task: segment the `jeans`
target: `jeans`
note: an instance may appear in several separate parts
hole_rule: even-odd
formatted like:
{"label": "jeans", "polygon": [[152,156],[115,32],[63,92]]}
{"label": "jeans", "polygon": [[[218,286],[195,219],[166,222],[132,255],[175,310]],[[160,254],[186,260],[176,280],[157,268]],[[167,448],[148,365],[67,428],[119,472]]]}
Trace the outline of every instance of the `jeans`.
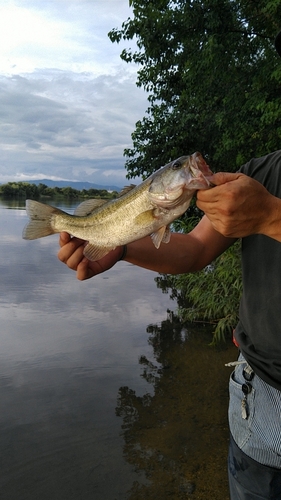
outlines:
{"label": "jeans", "polygon": [[277,469],[260,464],[246,455],[240,450],[231,436],[230,437],[230,441],[228,463],[228,469],[230,496],[230,500],[281,500],[281,469]]}
{"label": "jeans", "polygon": [[[228,471],[229,477],[230,496],[231,500],[281,500],[281,392],[267,384],[255,374],[249,383],[245,380],[244,364],[236,367],[230,378],[229,388],[230,392],[229,415],[229,423],[231,435],[230,441]],[[245,384],[249,384],[250,390],[245,392]],[[241,355],[239,360],[244,360]]]}

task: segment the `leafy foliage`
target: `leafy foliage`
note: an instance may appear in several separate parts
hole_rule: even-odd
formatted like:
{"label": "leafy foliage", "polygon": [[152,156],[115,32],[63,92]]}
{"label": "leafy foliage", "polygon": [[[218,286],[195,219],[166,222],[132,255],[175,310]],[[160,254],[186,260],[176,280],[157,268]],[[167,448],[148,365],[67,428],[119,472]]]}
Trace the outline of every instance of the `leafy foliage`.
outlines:
{"label": "leafy foliage", "polygon": [[37,185],[26,182],[9,182],[6,184],[0,185],[0,196],[8,198],[29,198],[34,199],[42,197],[58,197],[70,199],[87,198],[92,198],[111,199],[115,198],[119,195],[116,191],[110,192],[104,189],[96,189],[92,188],[88,189],[78,190],[69,186],[67,187],[49,187],[41,182]]}
{"label": "leafy foliage", "polygon": [[[192,322],[209,322],[215,325],[213,343],[216,344],[225,339],[225,333],[231,333],[237,322],[238,316],[238,310],[242,289],[240,258],[240,243],[237,242],[214,262],[199,273],[165,277],[165,288],[172,288],[172,297],[177,298],[181,306],[178,312],[181,319]],[[159,285],[162,289],[161,278],[156,278]]]}
{"label": "leafy foliage", "polygon": [[139,175],[145,176],[176,157],[199,150],[208,160],[214,171],[222,170],[233,171],[252,156],[259,156],[280,147],[281,131],[281,64],[273,46],[275,36],[280,29],[281,5],[279,0],[177,0],[130,0],[134,16],[123,23],[121,29],[113,29],[108,35],[113,42],[136,39],[137,51],[125,49],[121,54],[122,59],[139,65],[137,84],[148,92],[149,106],[143,119],[139,120],[132,135],[133,147],[124,151],[129,178]]}
{"label": "leafy foliage", "polygon": [[[257,157],[280,148],[281,130],[281,62],[274,48],[274,39],[280,28],[281,2],[276,0],[129,0],[134,15],[123,23],[120,29],[113,29],[109,34],[111,41],[119,43],[123,40],[136,40],[137,51],[126,49],[122,51],[121,58],[125,61],[139,65],[137,85],[147,90],[149,106],[144,117],[137,122],[132,136],[133,146],[125,150],[127,177],[146,176],[171,160],[182,155],[200,151],[206,159],[213,171],[235,171],[253,156]],[[157,279],[159,285],[166,293],[170,289],[179,302],[180,314],[186,319],[194,321],[211,321],[215,323],[215,342],[224,337],[224,333],[235,326],[242,287],[241,278],[239,242],[204,270],[193,275],[163,276]],[[173,224],[176,231],[189,231],[202,214],[193,204],[184,216]]]}
{"label": "leafy foliage", "polygon": [[[201,271],[193,274],[171,275],[161,275],[155,279],[157,285],[165,294],[170,292],[171,298],[176,299],[178,304],[178,315],[182,320],[191,322],[210,323],[214,325],[213,338],[213,345],[216,345],[225,340],[225,336],[231,334],[236,325],[238,318],[239,304],[242,292],[241,247],[240,241],[238,241],[215,260],[212,264]],[[187,213],[173,223],[174,230],[187,233],[192,230],[199,221],[202,214],[193,202]]]}

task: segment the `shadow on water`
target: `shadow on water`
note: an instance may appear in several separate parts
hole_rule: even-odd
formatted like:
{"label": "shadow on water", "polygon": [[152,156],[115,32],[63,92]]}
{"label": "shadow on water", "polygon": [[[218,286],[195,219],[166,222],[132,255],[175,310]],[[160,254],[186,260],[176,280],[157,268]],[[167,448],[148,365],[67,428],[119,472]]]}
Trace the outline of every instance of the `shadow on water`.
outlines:
{"label": "shadow on water", "polygon": [[203,328],[186,327],[170,312],[166,320],[159,325],[150,325],[147,329],[149,336],[148,342],[152,345],[155,359],[152,361],[143,356],[138,361],[143,367],[142,376],[154,387],[154,395],[146,394],[140,398],[130,387],[121,387],[119,391],[116,412],[123,419],[122,432],[124,440],[124,457],[138,471],[143,471],[148,482],[144,484],[135,481],[128,495],[128,500],[151,499],[159,498],[163,499],[226,500],[228,496],[227,469],[228,428],[227,419],[229,368],[224,367],[225,363],[236,358],[237,352],[230,341],[219,348],[212,348],[208,345],[211,340],[211,332]]}
{"label": "shadow on water", "polygon": [[[78,200],[80,199],[73,199],[75,200],[64,198],[46,197],[38,200],[42,203],[51,205],[56,207],[61,208],[71,213],[75,207],[85,199]],[[11,209],[20,209],[25,210],[26,202],[25,198],[4,198],[0,196],[0,208]]]}

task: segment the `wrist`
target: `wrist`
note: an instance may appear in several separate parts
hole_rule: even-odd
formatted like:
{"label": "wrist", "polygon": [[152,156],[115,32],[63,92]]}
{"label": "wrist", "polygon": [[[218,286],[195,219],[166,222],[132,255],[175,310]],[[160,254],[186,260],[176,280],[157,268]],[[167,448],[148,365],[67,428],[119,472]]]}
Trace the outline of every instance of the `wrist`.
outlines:
{"label": "wrist", "polygon": [[271,194],[267,201],[266,208],[267,207],[265,220],[261,224],[258,232],[274,239],[280,242],[281,240],[281,200]]}

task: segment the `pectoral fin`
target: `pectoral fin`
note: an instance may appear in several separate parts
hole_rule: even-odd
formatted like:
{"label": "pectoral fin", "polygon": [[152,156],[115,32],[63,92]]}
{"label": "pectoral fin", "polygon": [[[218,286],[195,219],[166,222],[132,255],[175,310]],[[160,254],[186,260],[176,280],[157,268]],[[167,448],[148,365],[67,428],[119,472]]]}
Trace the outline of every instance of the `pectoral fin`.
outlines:
{"label": "pectoral fin", "polygon": [[141,213],[135,217],[135,220],[136,224],[144,226],[146,226],[154,222],[155,221],[154,210],[153,208],[152,210],[148,210],[144,212]]}
{"label": "pectoral fin", "polygon": [[135,221],[138,224],[146,226],[154,222],[162,216],[167,214],[168,211],[162,208],[158,207],[148,210],[143,212],[136,216]]}
{"label": "pectoral fin", "polygon": [[99,247],[89,242],[85,247],[83,252],[85,257],[92,261],[96,261],[100,259],[110,252],[110,251],[114,249],[114,247]]}
{"label": "pectoral fin", "polygon": [[171,233],[169,227],[164,226],[159,229],[159,230],[155,232],[150,235],[154,244],[154,245],[157,249],[159,248],[161,243],[168,243],[170,240]]}

